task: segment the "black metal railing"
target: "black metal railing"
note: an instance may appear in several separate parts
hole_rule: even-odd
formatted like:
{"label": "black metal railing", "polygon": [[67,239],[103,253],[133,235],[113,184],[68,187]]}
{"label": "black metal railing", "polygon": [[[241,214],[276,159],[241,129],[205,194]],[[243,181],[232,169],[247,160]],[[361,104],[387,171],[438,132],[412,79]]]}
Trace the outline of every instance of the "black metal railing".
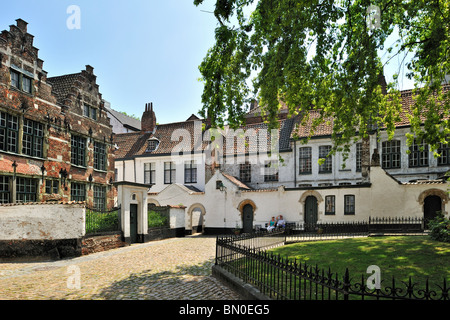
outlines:
{"label": "black metal railing", "polygon": [[[437,285],[432,289],[427,280],[424,288],[418,288],[417,283],[413,283],[411,278],[406,282],[397,281],[393,278],[391,283],[381,282],[381,286],[373,288],[369,285],[365,276],[353,278],[347,269],[343,276],[328,270],[289,259],[264,251],[268,248],[285,244],[286,237],[283,241],[283,231],[279,230],[273,233],[262,232],[235,236],[236,235],[218,236],[216,242],[216,257],[215,264],[259,289],[261,293],[273,299],[304,300],[449,300],[449,288],[444,278],[442,285]],[[338,235],[336,227],[332,233]],[[348,232],[347,234],[356,234]]]}
{"label": "black metal railing", "polygon": [[100,233],[120,231],[120,207],[113,208],[109,210],[101,210],[93,208],[86,207],[86,222],[85,220],[86,234],[91,235]]}

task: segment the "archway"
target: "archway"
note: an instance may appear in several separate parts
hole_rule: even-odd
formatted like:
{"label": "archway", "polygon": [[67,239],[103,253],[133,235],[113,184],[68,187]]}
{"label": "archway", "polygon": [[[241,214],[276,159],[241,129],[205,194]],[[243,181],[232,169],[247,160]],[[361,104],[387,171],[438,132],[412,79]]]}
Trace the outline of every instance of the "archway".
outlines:
{"label": "archway", "polygon": [[256,206],[254,202],[248,199],[243,201],[239,204],[238,209],[241,215],[242,228],[244,233],[249,233],[253,231],[253,225],[254,215],[256,210]]}
{"label": "archway", "polygon": [[191,205],[188,210],[188,224],[187,229],[189,230],[193,233],[203,233],[204,231],[204,223],[205,221],[204,216],[206,213],[205,207],[202,204],[198,203],[194,203],[196,204]]}
{"label": "archway", "polygon": [[428,229],[428,222],[436,217],[438,213],[442,211],[442,200],[439,196],[435,195],[429,195],[431,196],[427,196],[424,200],[423,208],[424,214],[424,225],[425,229]]}

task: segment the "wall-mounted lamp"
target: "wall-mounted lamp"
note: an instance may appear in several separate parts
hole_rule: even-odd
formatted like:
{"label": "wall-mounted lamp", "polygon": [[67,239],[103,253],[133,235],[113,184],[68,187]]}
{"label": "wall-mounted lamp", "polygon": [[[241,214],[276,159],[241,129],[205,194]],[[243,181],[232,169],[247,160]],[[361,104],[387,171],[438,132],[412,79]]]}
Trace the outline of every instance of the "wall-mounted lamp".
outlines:
{"label": "wall-mounted lamp", "polygon": [[40,169],[41,169],[42,175],[42,183],[44,180],[44,173],[46,170],[45,166],[43,165],[45,164],[43,164]]}
{"label": "wall-mounted lamp", "polygon": [[15,181],[16,175],[16,169],[18,165],[14,159],[14,162],[12,163],[13,171],[14,175],[13,173],[13,178]]}
{"label": "wall-mounted lamp", "polygon": [[66,169],[61,168],[59,173],[61,178],[61,185],[65,187],[66,187],[66,179],[68,175],[68,173]]}
{"label": "wall-mounted lamp", "polygon": [[216,183],[216,189],[219,189],[221,191],[226,191],[227,188],[226,187],[221,180],[217,180]]}
{"label": "wall-mounted lamp", "polygon": [[91,173],[88,178],[89,184],[89,188],[90,190],[92,185],[93,179],[93,177]]}

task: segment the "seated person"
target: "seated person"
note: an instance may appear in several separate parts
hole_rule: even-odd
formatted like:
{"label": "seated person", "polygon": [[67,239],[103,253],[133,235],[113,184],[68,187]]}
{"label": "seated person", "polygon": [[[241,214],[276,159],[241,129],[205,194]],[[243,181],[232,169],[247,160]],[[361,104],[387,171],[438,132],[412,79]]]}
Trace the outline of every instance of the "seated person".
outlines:
{"label": "seated person", "polygon": [[275,217],[272,217],[267,228],[267,231],[270,232],[275,228],[276,224],[276,222]]}
{"label": "seated person", "polygon": [[282,215],[280,215],[276,218],[278,219],[277,222],[277,227],[280,228],[285,228],[285,225],[286,223]]}

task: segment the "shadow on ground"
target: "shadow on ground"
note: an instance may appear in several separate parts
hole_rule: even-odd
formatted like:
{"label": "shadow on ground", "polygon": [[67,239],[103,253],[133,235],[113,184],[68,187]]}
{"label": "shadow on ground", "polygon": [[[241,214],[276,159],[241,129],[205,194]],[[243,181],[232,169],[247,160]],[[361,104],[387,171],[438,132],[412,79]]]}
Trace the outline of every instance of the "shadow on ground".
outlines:
{"label": "shadow on ground", "polygon": [[178,266],[172,271],[156,272],[150,269],[137,273],[133,273],[125,279],[117,281],[97,294],[92,296],[91,299],[110,300],[229,300],[238,299],[238,295],[224,286],[216,279],[211,276],[211,268],[214,262],[212,259],[202,264]]}

